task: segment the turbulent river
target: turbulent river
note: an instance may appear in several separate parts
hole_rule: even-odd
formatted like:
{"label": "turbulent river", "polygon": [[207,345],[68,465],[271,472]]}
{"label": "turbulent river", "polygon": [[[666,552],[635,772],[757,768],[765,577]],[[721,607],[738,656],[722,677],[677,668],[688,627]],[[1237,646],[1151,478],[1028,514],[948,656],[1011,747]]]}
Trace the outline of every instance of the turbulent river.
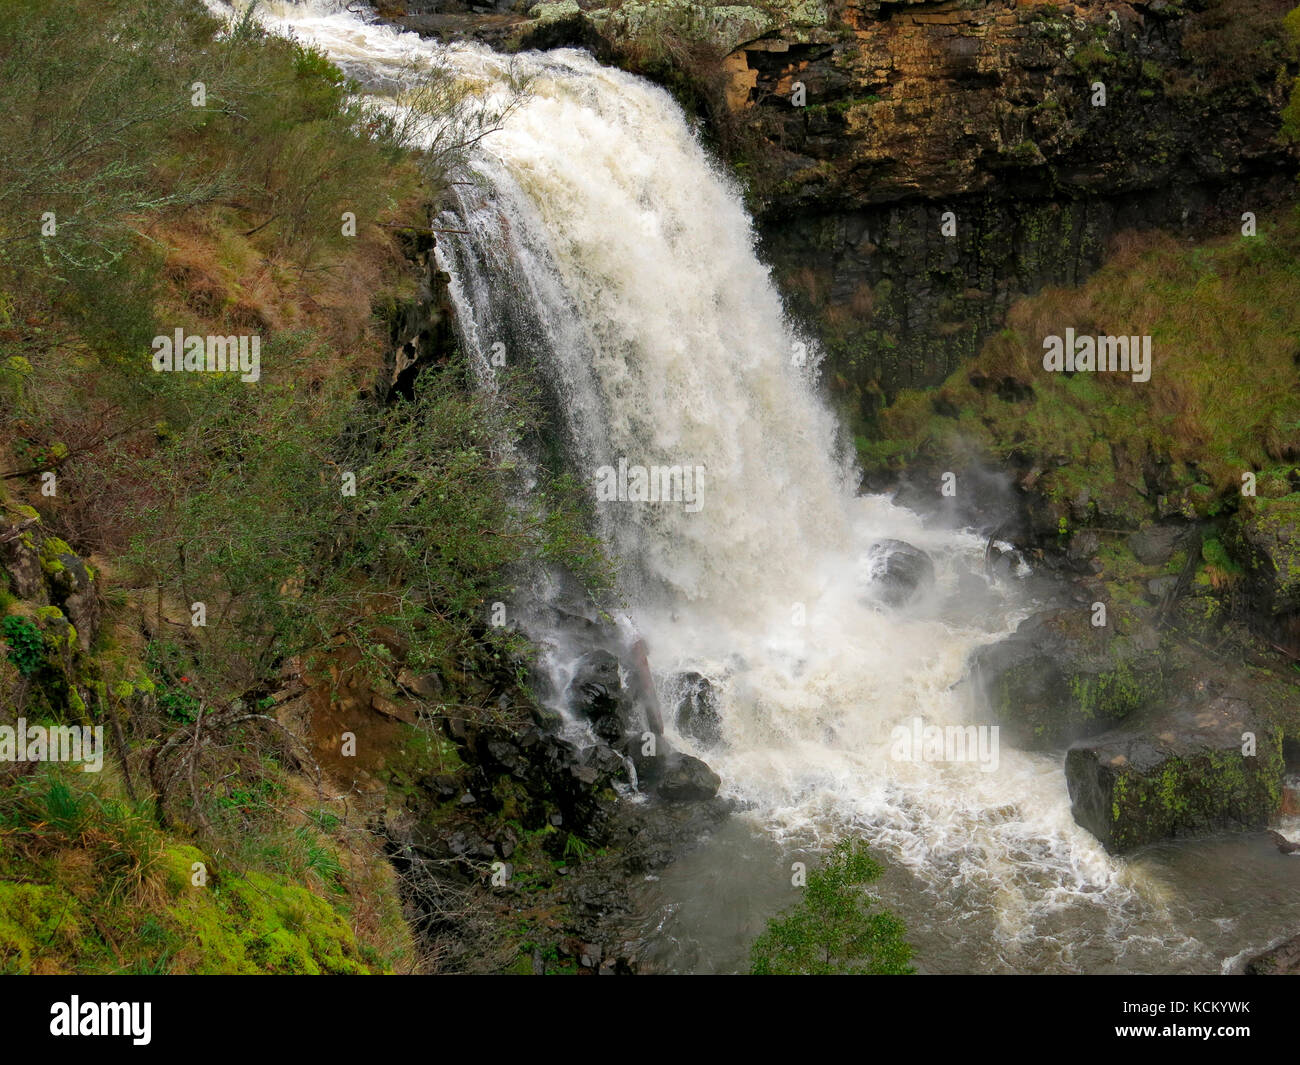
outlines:
{"label": "turbulent river", "polygon": [[[789,867],[849,833],[867,839],[889,866],[879,893],[906,922],[922,972],[1218,972],[1300,926],[1294,863],[1249,835],[1158,846],[1130,859],[1113,859],[1071,816],[1060,754],[1029,754],[1002,745],[996,766],[891,758],[894,726],[966,724],[978,710],[965,674],[972,649],[1010,633],[1034,606],[1021,578],[984,576],[984,537],[932,527],[882,497],[862,496],[833,418],[816,393],[817,345],[788,321],[735,186],[710,157],[675,102],[661,89],[570,49],[508,58],[476,45],[444,46],[368,22],[337,3],[267,4],[262,16],[322,48],[363,83],[392,86],[417,62],[440,61],[479,91],[505,99],[511,78],[528,77],[529,96],[476,150],[445,221],[438,262],[450,274],[465,347],[487,381],[494,352],[538,358],[563,405],[574,468],[589,484],[599,468],[619,464],[700,468],[697,504],[608,502],[596,507],[604,538],[623,563],[621,591],[668,708],[671,678],[690,670],[709,678],[718,694],[723,744],[700,752],[742,808],[715,836],[639,888],[647,965],[670,971],[734,971],[745,967],[748,944],[770,915],[795,900]],[[869,549],[884,539],[904,540],[930,553],[938,567],[933,589],[904,608],[891,608],[872,592]],[[695,750],[666,721],[674,744]]]}

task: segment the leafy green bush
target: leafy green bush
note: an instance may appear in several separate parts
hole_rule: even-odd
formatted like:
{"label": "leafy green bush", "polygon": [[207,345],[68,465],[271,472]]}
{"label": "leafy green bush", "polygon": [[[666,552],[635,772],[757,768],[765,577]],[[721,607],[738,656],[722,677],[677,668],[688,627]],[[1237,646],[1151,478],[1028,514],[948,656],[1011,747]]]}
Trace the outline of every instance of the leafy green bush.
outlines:
{"label": "leafy green bush", "polygon": [[[17,0],[0,7],[0,103],[12,126],[0,149],[0,266],[72,285],[82,297],[94,297],[88,278],[136,250],[142,220],[214,203],[232,206],[276,231],[279,243],[297,248],[305,260],[323,244],[341,244],[339,214],[346,209],[373,220],[392,192],[384,177],[402,150],[395,130],[323,54],[265,30],[247,13],[227,31],[195,0],[155,3],[136,0]],[[43,223],[53,214],[53,231]]]}
{"label": "leafy green bush", "polygon": [[23,676],[30,676],[39,670],[44,660],[45,654],[43,637],[38,627],[28,619],[20,616],[6,616],[0,624],[0,630],[8,647],[8,658]]}
{"label": "leafy green bush", "polygon": [[[194,628],[186,649],[190,662],[174,661],[169,671],[225,680],[224,698],[255,687],[282,658],[319,646],[341,631],[362,648],[381,643],[376,632],[396,633],[411,669],[445,668],[485,641],[508,653],[514,649],[506,633],[486,626],[490,602],[509,595],[511,567],[529,558],[565,563],[595,588],[612,583],[599,544],[587,532],[562,481],[535,509],[513,501],[510,463],[501,458],[500,417],[490,401],[460,387],[454,367],[421,376],[412,399],[398,401],[385,412],[351,407],[346,393],[295,389],[291,369],[260,382],[258,416],[247,415],[247,389],[233,381],[190,392],[190,423],[176,426],[155,465],[155,501],[144,513],[133,554],[145,578],[182,603],[207,603],[207,625]],[[509,407],[517,425],[532,424],[518,397]]]}
{"label": "leafy green bush", "polygon": [[837,844],[824,864],[809,874],[801,903],[769,921],[767,930],[751,945],[752,975],[824,975],[911,974],[912,949],[905,941],[903,923],[889,911],[873,909],[878,900],[860,888],[881,876],[883,868],[850,839]]}

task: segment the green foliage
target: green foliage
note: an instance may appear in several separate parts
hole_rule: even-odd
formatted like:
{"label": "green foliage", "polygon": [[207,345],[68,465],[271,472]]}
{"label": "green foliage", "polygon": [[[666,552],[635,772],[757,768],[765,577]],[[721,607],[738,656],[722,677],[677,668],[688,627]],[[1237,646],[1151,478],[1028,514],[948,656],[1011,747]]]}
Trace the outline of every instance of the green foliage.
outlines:
{"label": "green foliage", "polygon": [[0,882],[0,974],[11,975],[31,972],[35,961],[51,948],[66,949],[75,943],[80,931],[80,923],[76,914],[76,901],[55,886]]}
{"label": "green foliage", "polygon": [[243,878],[232,878],[207,888],[189,888],[168,915],[199,944],[198,958],[192,972],[200,974],[359,974],[367,971],[347,923],[328,903],[303,887],[286,884],[254,871]]}
{"label": "green foliage", "polygon": [[8,848],[0,848],[0,875],[11,875],[16,869],[26,872],[26,879],[41,881],[50,879],[67,884],[75,892],[85,892],[87,885],[74,877],[56,875],[58,856],[70,848],[86,852],[85,875],[95,877],[105,905],[139,889],[158,867],[158,833],[147,810],[106,791],[104,782],[48,764],[39,771],[0,791],[0,834],[7,838]]}
{"label": "green foliage", "polygon": [[47,823],[69,838],[79,838],[89,822],[93,798],[88,793],[74,792],[64,781],[55,779],[51,782],[41,798]]}
{"label": "green foliage", "polygon": [[[295,820],[279,759],[285,739],[265,722],[281,659],[341,633],[361,646],[377,683],[399,667],[379,633],[406,640],[414,667],[455,665],[515,650],[504,638],[487,651],[485,598],[508,592],[511,565],[531,555],[598,573],[603,561],[560,485],[538,510],[515,507],[506,445],[524,411],[488,410],[453,368],[389,411],[371,393],[393,316],[407,311],[416,283],[389,231],[420,222],[420,199],[501,116],[447,68],[404,71],[410,109],[401,121],[369,99],[321,52],[268,32],[247,14],[224,26],[197,0],[17,0],[0,5],[0,97],[11,129],[0,150],[0,398],[7,411],[0,443],[18,470],[57,461],[69,503],[54,520],[83,557],[95,550],[112,561],[99,642],[41,706],[87,714],[74,680],[88,679],[124,727],[130,765],[162,753],[146,804],[86,780],[51,784],[44,773],[0,795],[0,874],[65,887],[99,918],[70,951],[56,937],[43,957],[18,962],[89,971],[188,971],[196,966],[192,935],[153,905],[158,878],[188,884],[183,839],[199,836],[218,876],[219,912],[195,911],[228,963],[252,971],[355,971],[360,956],[341,917],[356,905],[358,935],[375,941],[376,912],[384,913],[383,942],[367,942],[365,964],[383,968],[405,931],[395,894],[357,901],[358,878],[392,886],[351,858],[357,827],[324,810],[308,827]],[[156,374],[149,365],[150,338],[173,329],[260,334],[264,374],[255,386],[210,375]],[[3,621],[9,659],[26,676],[75,653],[76,635],[56,608]],[[122,614],[157,607],[161,616],[140,663],[133,644],[120,662],[101,659],[102,641],[142,626]],[[208,604],[208,625],[191,627],[185,615],[197,599]],[[342,470],[358,473],[358,495],[340,493]],[[357,236],[341,234],[342,212],[356,214]],[[48,538],[51,577],[65,564]],[[149,608],[120,586],[149,589]],[[55,232],[40,232],[44,212],[57,216]],[[260,903],[236,884],[253,882]]]}
{"label": "green foliage", "polygon": [[[969,458],[972,448],[994,461],[1031,457],[1044,465],[1034,494],[1065,505],[1085,491],[1100,525],[1136,524],[1152,515],[1144,465],[1153,457],[1170,469],[1176,485],[1165,502],[1189,519],[1236,508],[1242,471],[1271,469],[1293,448],[1300,416],[1294,357],[1300,333],[1300,305],[1295,298],[1300,276],[1300,218],[1292,210],[1260,221],[1257,236],[1222,239],[1190,249],[1158,234],[1133,239],[1084,285],[1076,289],[1047,289],[1012,306],[1005,331],[988,339],[976,361],[954,373],[939,390],[961,417],[936,416],[930,391],[904,391],[879,417],[879,435],[894,443],[887,455],[860,449],[865,465],[878,469],[883,459],[894,468],[920,460],[937,463]],[[1061,323],[1071,323],[1078,333],[1151,335],[1151,380],[1138,384],[1122,373],[1049,374],[1042,371],[1043,337],[1061,331]],[[1007,379],[1032,385],[1033,400],[1025,403],[1006,402],[990,384]]]}
{"label": "green foliage", "polygon": [[586,859],[591,849],[588,843],[574,833],[570,832],[566,839],[563,850],[563,857],[566,861],[581,862]]}
{"label": "green foliage", "polygon": [[[528,509],[513,502],[511,465],[499,457],[506,410],[462,387],[455,367],[420,377],[414,396],[380,413],[351,405],[345,391],[301,391],[274,378],[261,383],[258,416],[246,416],[247,390],[232,381],[190,395],[188,416],[178,408],[172,436],[162,454],[153,506],[146,513],[132,554],[145,575],[186,604],[198,600],[209,604],[208,624],[197,629],[189,666],[173,665],[169,672],[226,678],[234,692],[252,688],[282,656],[307,651],[341,630],[370,653],[378,670],[391,669],[390,654],[376,632],[396,633],[406,648],[404,659],[411,669],[445,668],[486,641],[508,655],[517,649],[505,633],[485,626],[489,604],[510,593],[508,570],[528,557],[566,564],[593,588],[612,582],[599,543],[586,532],[570,486],[560,481]],[[173,687],[160,696],[168,707],[188,717],[190,693]],[[513,396],[508,409],[514,423],[531,426],[527,397]],[[344,494],[345,473],[356,477],[356,495]],[[196,453],[208,460],[195,468]]]}
{"label": "green foliage", "polygon": [[[229,33],[195,0],[158,4],[134,0],[20,0],[0,6],[0,101],[12,127],[0,148],[0,267],[41,278],[94,322],[127,292],[126,310],[137,314],[148,307],[150,269],[137,241],[141,220],[216,203],[235,205],[305,262],[323,248],[343,243],[338,217],[345,208],[365,220],[379,215],[392,188],[384,178],[402,151],[399,132],[374,103],[362,98],[324,54],[267,32],[247,12]],[[55,232],[41,231],[47,211],[55,216]],[[114,284],[94,281],[117,266]]]}
{"label": "green foliage", "polygon": [[826,975],[911,974],[912,948],[904,941],[904,925],[888,910],[874,910],[878,900],[861,887],[879,878],[884,869],[864,849],[848,839],[836,845],[823,865],[809,874],[801,903],[772,920],[750,949],[753,975]]}
{"label": "green foliage", "polygon": [[146,664],[150,673],[159,679],[153,684],[158,707],[170,718],[179,722],[190,723],[196,720],[201,704],[200,700],[187,686],[189,679],[184,669],[185,654],[182,648],[173,641],[157,640],[150,642],[146,650]]}
{"label": "green foliage", "polygon": [[1206,565],[1229,576],[1240,576],[1243,572],[1242,568],[1231,558],[1223,544],[1218,538],[1209,538],[1202,543],[1201,552],[1203,560]]}
{"label": "green foliage", "polygon": [[44,639],[36,624],[24,617],[11,615],[4,618],[0,625],[0,630],[8,647],[8,658],[23,676],[31,676],[41,668],[45,657]]}
{"label": "green foliage", "polygon": [[[0,792],[0,973],[60,972],[205,973],[359,973],[390,968],[387,958],[365,957],[346,918],[351,888],[335,845],[306,824],[280,834],[298,853],[282,869],[250,869],[172,838],[160,830],[146,807],[124,800],[107,774],[88,777],[59,766],[45,766]],[[207,869],[206,883],[194,883],[195,863]],[[264,847],[272,833],[260,833]]]}
{"label": "green foliage", "polygon": [[331,892],[338,892],[340,888],[339,882],[343,871],[337,850],[309,827],[303,825],[295,833],[295,837],[303,849],[305,857],[304,866],[312,878],[321,886]]}
{"label": "green foliage", "polygon": [[1102,41],[1094,40],[1085,43],[1077,48],[1072,57],[1072,62],[1077,69],[1088,74],[1092,74],[1110,67],[1117,62],[1117,57],[1111,53]]}
{"label": "green foliage", "polygon": [[[21,408],[26,398],[27,380],[31,375],[32,369],[30,362],[19,354],[0,360],[0,399],[16,410]],[[5,325],[4,296],[0,293],[0,326]]]}
{"label": "green foliage", "polygon": [[[212,25],[198,3],[148,4],[119,0],[91,4],[83,0],[18,0],[0,6],[0,102],[13,127],[0,146],[0,265],[26,267],[58,277],[62,270],[105,266],[122,258],[131,232],[130,215],[203,201],[213,193],[211,183],[190,179],[165,188],[154,173],[155,145],[171,127],[192,124],[202,113],[191,106],[187,85],[191,69],[205,78],[214,65],[200,44]],[[54,213],[58,231],[52,235],[41,232],[45,212]]]}

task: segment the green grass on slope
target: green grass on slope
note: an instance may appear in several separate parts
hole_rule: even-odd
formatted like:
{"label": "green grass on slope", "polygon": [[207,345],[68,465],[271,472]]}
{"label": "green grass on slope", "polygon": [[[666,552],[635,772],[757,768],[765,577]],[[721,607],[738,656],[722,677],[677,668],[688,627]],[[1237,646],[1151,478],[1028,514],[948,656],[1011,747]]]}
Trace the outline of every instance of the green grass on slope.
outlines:
{"label": "green grass on slope", "polygon": [[[933,392],[906,392],[882,415],[882,441],[861,441],[865,464],[903,466],[914,459],[953,460],[984,455],[1003,462],[1018,458],[1040,467],[1036,489],[1051,498],[1070,499],[1086,489],[1101,513],[1137,520],[1147,513],[1157,488],[1146,480],[1153,467],[1184,493],[1180,504],[1188,514],[1216,512],[1222,498],[1240,490],[1242,473],[1255,472],[1261,496],[1286,494],[1288,476],[1300,455],[1300,223],[1292,212],[1259,226],[1258,236],[1236,236],[1191,248],[1159,233],[1127,238],[1102,270],[1080,289],[1050,288],[1013,306],[1005,329],[986,343],[979,357]],[[1152,336],[1151,380],[1139,384],[1123,373],[1050,373],[1042,368],[1044,337],[1063,336],[1069,326],[1079,335]]]}

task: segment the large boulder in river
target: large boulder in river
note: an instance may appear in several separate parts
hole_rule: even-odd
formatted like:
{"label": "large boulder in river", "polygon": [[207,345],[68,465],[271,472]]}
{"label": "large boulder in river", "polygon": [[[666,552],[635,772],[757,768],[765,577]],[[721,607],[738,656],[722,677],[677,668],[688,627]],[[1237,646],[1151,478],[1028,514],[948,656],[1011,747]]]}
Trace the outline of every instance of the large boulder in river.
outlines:
{"label": "large boulder in river", "polygon": [[903,541],[888,539],[872,544],[866,555],[867,572],[879,597],[890,606],[898,606],[907,602],[935,582],[935,569],[933,561],[925,552]]}
{"label": "large boulder in river", "polygon": [[683,754],[670,762],[655,788],[660,797],[671,802],[700,802],[710,800],[716,796],[721,782],[719,776],[703,761],[690,755]]}
{"label": "large boulder in river", "polygon": [[644,645],[638,640],[620,656],[604,649],[591,649],[579,659],[566,691],[567,702],[571,710],[591,723],[596,734],[610,743],[616,742],[627,732],[641,732],[648,729],[657,735],[662,733],[660,709]]}
{"label": "large boulder in river", "polygon": [[1300,975],[1300,935],[1297,935],[1252,958],[1247,964],[1244,971],[1246,975]]}
{"label": "large boulder in river", "polygon": [[1024,749],[1050,749],[1107,730],[1161,695],[1164,687],[1159,635],[1145,627],[1120,635],[1110,625],[1093,626],[1093,611],[1086,605],[1041,612],[1025,620],[1010,638],[978,650],[972,658],[973,672],[983,685],[992,710],[1008,741]]}
{"label": "large boulder in river", "polygon": [[1259,719],[1245,701],[1237,698],[1193,696],[1167,709],[1147,715],[1100,736],[1074,744],[1066,756],[1065,771],[1075,821],[1095,835],[1111,853],[1121,853],[1155,841],[1201,834],[1223,828],[1262,829],[1280,806],[1284,765],[1280,732]]}
{"label": "large boulder in river", "polygon": [[664,738],[658,738],[651,746],[654,753],[646,754],[644,745],[634,738],[628,750],[636,769],[640,789],[670,802],[701,802],[714,798],[720,786],[720,779],[703,760],[676,750]]}

